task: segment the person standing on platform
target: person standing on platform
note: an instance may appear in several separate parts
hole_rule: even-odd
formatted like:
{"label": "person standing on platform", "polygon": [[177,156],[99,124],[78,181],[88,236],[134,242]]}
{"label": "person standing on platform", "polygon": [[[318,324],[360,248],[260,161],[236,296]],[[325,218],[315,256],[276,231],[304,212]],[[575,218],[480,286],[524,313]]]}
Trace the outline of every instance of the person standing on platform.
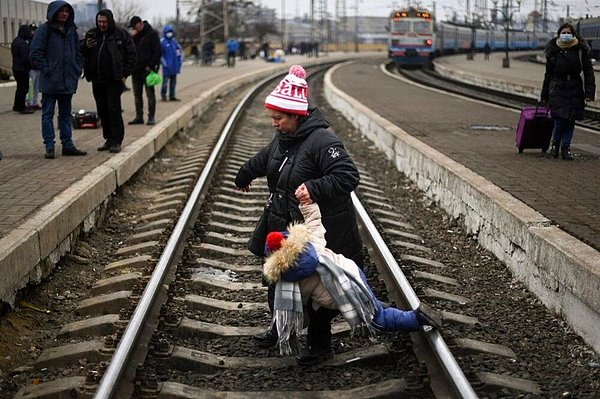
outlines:
{"label": "person standing on platform", "polygon": [[[327,247],[354,261],[360,268],[363,264],[362,243],[350,194],[359,184],[359,172],[338,137],[328,129],[329,125],[317,108],[308,107],[308,86],[305,79],[306,73],[300,65],[290,67],[289,73],[265,100],[265,106],[275,129],[275,138],[241,166],[235,179],[235,184],[240,191],[248,192],[254,179],[266,176],[270,193],[267,207],[248,243],[248,249],[257,256],[264,256],[265,241],[268,232],[285,230],[292,221],[303,221],[299,208],[299,199],[318,203],[322,214],[322,222],[326,229]],[[305,364],[321,361],[331,354],[331,321],[339,311],[321,307],[315,310],[309,305],[310,326],[308,332],[308,349],[298,361]],[[272,325],[269,329],[254,336],[260,347],[271,347],[277,343],[277,332]],[[269,284],[268,299],[269,307],[273,313],[275,290],[274,284]]]}
{"label": "person standing on platform", "polygon": [[239,46],[239,42],[235,39],[233,38],[229,38],[226,44],[227,52],[227,66],[230,67],[234,67],[235,65],[236,57]]}
{"label": "person standing on platform", "polygon": [[74,11],[71,5],[64,1],[54,1],[48,4],[47,21],[38,28],[32,42],[30,52],[33,68],[40,69],[40,91],[42,95],[42,135],[46,151],[45,158],[50,159],[55,158],[55,131],[53,122],[56,104],[59,110],[58,121],[62,146],[62,155],[69,156],[82,156],[88,153],[76,148],[72,139],[72,98],[77,89],[79,79],[82,72],[82,59],[77,28],[74,22]]}
{"label": "person standing on platform", "polygon": [[146,95],[148,102],[148,114],[147,125],[155,125],[155,121],[156,99],[154,86],[146,86],[146,77],[151,71],[158,72],[160,63],[161,51],[161,45],[158,32],[146,21],[143,21],[139,16],[135,16],[130,19],[129,28],[133,28],[132,33],[137,55],[137,61],[136,66],[132,74],[132,83],[135,102],[136,116],[129,124],[134,125],[144,123],[143,115],[144,111],[143,102],[143,91],[145,86]]}
{"label": "person standing on platform", "polygon": [[[171,25],[166,25],[163,29],[163,37],[161,40],[161,62],[163,74],[163,80],[161,90],[161,95],[162,101],[180,101],[175,95],[177,75],[181,72],[181,67],[183,63],[183,49],[175,37],[173,29]],[[169,96],[167,99],[167,81],[169,82],[168,86]]]}
{"label": "person standing on platform", "polygon": [[198,48],[199,47],[195,44],[194,43],[191,47],[191,54],[194,58],[194,65],[199,65],[200,55]]}
{"label": "person standing on platform", "polygon": [[[35,110],[40,110],[41,108],[38,101],[39,97],[39,78],[40,72],[38,69],[34,69],[32,64],[32,69],[29,71],[30,85],[26,101],[28,108]],[[31,31],[32,39],[37,29],[37,24],[30,24],[29,27]]]}
{"label": "person standing on platform", "polygon": [[30,50],[29,43],[31,39],[31,29],[26,25],[20,25],[17,37],[11,42],[12,64],[12,69],[13,75],[17,84],[13,104],[13,111],[23,114],[30,114],[35,111],[26,107],[26,98],[29,87],[29,72],[31,69],[31,63],[29,54]]}
{"label": "person standing on platform", "polygon": [[97,151],[120,152],[124,134],[124,127],[121,109],[121,95],[124,90],[125,79],[131,74],[136,64],[136,57],[135,46],[130,34],[123,28],[116,26],[112,11],[105,9],[98,12],[96,16],[96,27],[87,32],[81,47],[81,51],[84,58],[84,74],[87,80],[92,82],[92,89],[102,127],[103,135],[105,142]]}
{"label": "person standing on platform", "polygon": [[486,42],[484,46],[484,59],[485,61],[489,61],[490,57],[491,50],[491,46],[490,46],[489,42]]}
{"label": "person standing on platform", "polygon": [[559,148],[563,160],[574,160],[570,151],[570,147],[575,125],[575,120],[583,119],[586,102],[595,101],[595,80],[589,46],[582,40],[576,36],[574,27],[570,23],[565,23],[558,29],[558,38],[551,39],[546,46],[545,53],[547,61],[541,95],[541,103],[548,103],[554,123],[550,152],[555,159],[559,156]]}

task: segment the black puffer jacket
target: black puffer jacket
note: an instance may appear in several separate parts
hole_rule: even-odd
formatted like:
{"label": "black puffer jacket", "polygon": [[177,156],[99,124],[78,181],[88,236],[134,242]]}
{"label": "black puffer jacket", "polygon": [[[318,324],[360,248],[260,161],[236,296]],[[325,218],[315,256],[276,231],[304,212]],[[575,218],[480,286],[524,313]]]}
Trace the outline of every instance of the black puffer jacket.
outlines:
{"label": "black puffer jacket", "polygon": [[134,43],[130,34],[123,28],[116,26],[112,12],[109,10],[102,10],[96,15],[102,15],[106,17],[108,21],[108,29],[104,33],[97,28],[92,29],[86,33],[86,36],[93,36],[97,43],[95,47],[88,48],[85,43],[85,37],[81,42],[81,52],[84,58],[84,75],[88,81],[103,82],[116,81],[131,75],[136,64],[136,52]]}
{"label": "black puffer jacket", "polygon": [[[546,46],[546,69],[541,96],[541,100],[549,103],[553,118],[576,120],[584,119],[585,98],[595,99],[595,78],[588,45],[582,41],[567,49],[562,49],[556,44],[556,39],[551,39]],[[581,75],[582,70],[584,78],[582,82]]]}
{"label": "black puffer jacket", "polygon": [[32,36],[31,31],[28,25],[22,25],[19,27],[18,36],[13,41],[11,45],[12,59],[12,68],[14,71],[27,72],[31,70],[32,66],[29,54],[30,48],[29,43]]}
{"label": "black puffer jacket", "polygon": [[136,49],[137,55],[136,71],[143,70],[147,67],[149,67],[153,70],[158,71],[160,63],[161,53],[161,46],[158,32],[146,21],[144,21],[144,27],[141,32],[137,33],[134,37],[134,41]]}
{"label": "black puffer jacket", "polygon": [[[327,247],[335,252],[340,253],[362,265],[362,245],[350,196],[359,183],[359,172],[338,137],[328,129],[329,125],[317,109],[310,109],[309,116],[300,118],[298,130],[292,135],[276,132],[276,137],[241,167],[236,176],[235,183],[238,188],[246,187],[256,178],[266,176],[271,196],[268,206],[269,212],[280,213],[284,218],[283,226],[270,222],[266,232],[285,229],[290,222],[303,220],[298,207],[299,203],[293,192],[304,182],[313,201],[319,204],[326,233]],[[264,248],[249,249],[257,255],[263,255]]]}

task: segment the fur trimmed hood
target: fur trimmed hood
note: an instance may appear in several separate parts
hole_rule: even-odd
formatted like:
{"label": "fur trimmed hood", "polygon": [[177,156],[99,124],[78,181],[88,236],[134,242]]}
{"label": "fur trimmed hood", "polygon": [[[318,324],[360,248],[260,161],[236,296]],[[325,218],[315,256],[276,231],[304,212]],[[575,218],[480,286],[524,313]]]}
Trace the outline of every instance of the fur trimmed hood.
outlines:
{"label": "fur trimmed hood", "polygon": [[[298,268],[301,270],[294,270],[292,274],[296,275],[298,271],[305,270],[309,271],[308,275],[312,274],[316,269],[318,261],[316,252],[310,241],[310,232],[305,224],[291,224],[288,229],[288,236],[283,242],[281,248],[273,252],[266,260],[263,267],[263,273],[266,279],[271,283],[275,283],[281,279],[284,274],[287,276],[294,269]],[[298,276],[290,276],[295,281],[299,280]],[[286,280],[293,281],[287,278],[284,278]]]}

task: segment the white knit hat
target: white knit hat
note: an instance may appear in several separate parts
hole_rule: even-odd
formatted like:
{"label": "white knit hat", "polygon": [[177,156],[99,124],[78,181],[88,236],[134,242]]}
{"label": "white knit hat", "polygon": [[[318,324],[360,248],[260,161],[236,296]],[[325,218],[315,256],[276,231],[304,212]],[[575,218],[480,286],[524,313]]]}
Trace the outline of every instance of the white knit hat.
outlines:
{"label": "white knit hat", "polygon": [[308,115],[308,87],[305,79],[306,73],[304,69],[299,65],[293,65],[289,70],[288,74],[278,85],[270,95],[266,97],[265,104],[266,108],[290,114],[295,114],[304,116]]}

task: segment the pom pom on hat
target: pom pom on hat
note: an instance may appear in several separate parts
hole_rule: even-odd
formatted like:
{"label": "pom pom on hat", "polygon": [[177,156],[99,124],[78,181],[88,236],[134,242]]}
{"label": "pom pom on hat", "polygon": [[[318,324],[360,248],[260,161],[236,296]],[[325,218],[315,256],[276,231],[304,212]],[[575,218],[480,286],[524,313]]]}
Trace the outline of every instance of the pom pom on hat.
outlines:
{"label": "pom pom on hat", "polygon": [[280,249],[287,235],[283,232],[277,231],[275,232],[271,232],[267,234],[265,245],[265,253],[269,254],[276,251]]}
{"label": "pom pom on hat", "polygon": [[305,79],[306,77],[306,72],[303,67],[302,67],[299,65],[292,65],[290,68],[288,73],[297,77],[301,79]]}
{"label": "pom pom on hat", "polygon": [[289,114],[294,114],[304,116],[308,115],[308,86],[305,79],[306,75],[306,71],[299,65],[294,65],[290,67],[288,75],[283,79],[269,96],[265,99],[265,107],[277,111]]}

